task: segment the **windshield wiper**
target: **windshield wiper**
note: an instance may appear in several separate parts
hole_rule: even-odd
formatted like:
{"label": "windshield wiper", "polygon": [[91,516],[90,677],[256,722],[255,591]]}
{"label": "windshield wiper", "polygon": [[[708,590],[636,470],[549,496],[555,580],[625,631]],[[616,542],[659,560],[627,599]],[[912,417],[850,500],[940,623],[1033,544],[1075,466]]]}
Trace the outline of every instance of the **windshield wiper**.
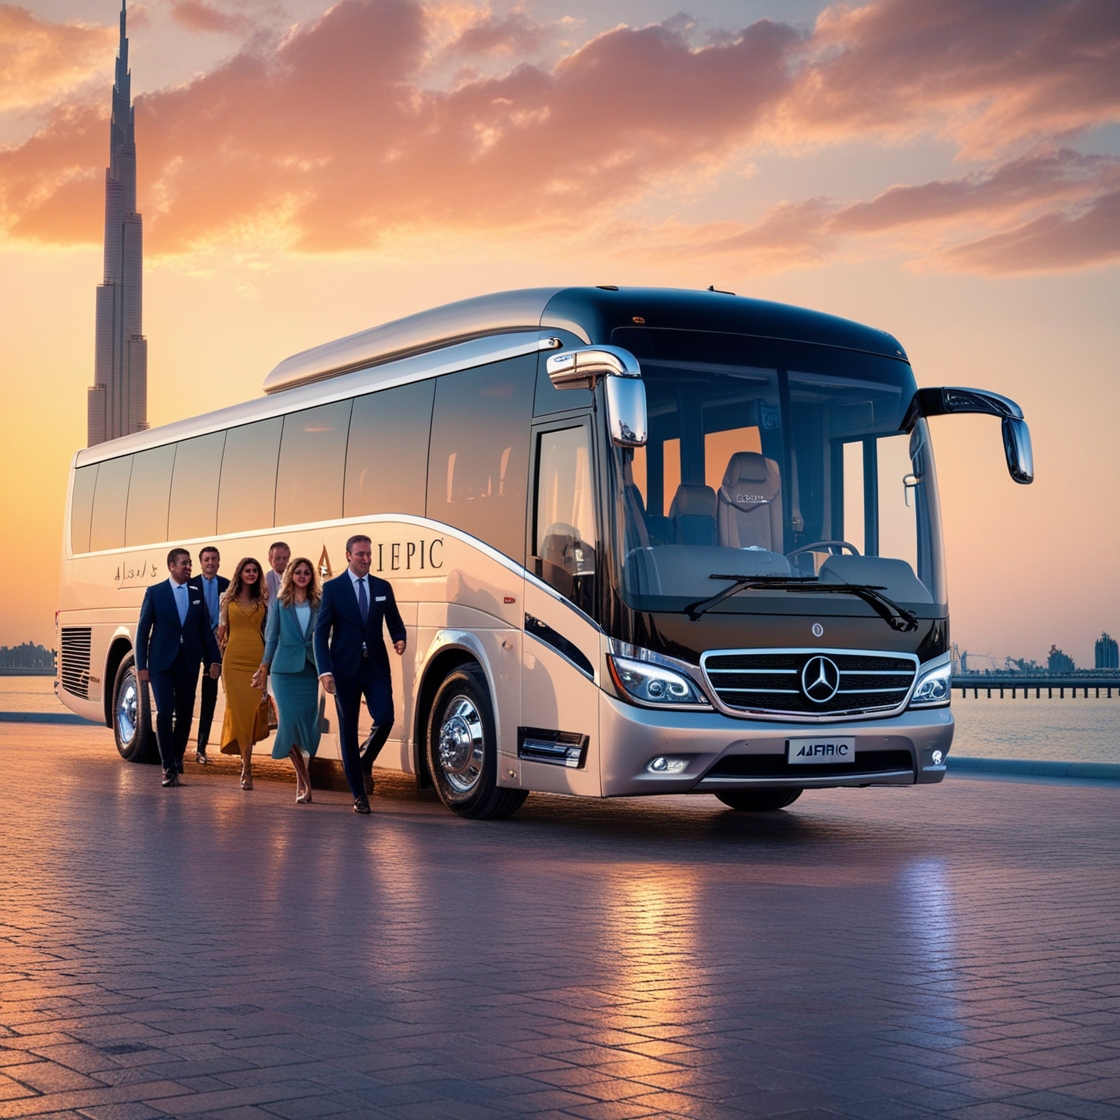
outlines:
{"label": "windshield wiper", "polygon": [[918,625],[918,617],[881,593],[885,587],[842,583],[822,583],[815,577],[747,576],[712,574],[709,579],[733,581],[731,585],[710,598],[692,603],[684,609],[690,620],[695,621],[712,608],[740,592],[750,590],[775,590],[816,594],[823,593],[851,594],[864,601],[895,630],[905,632],[914,631]]}

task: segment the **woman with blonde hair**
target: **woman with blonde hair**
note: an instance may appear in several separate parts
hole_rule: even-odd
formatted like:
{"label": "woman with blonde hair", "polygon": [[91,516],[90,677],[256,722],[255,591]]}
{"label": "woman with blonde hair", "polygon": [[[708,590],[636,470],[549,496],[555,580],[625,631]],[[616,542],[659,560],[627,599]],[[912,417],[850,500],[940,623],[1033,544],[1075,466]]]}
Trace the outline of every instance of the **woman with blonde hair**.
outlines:
{"label": "woman with blonde hair", "polygon": [[261,564],[255,559],[247,557],[238,563],[228,587],[220,602],[218,640],[223,650],[222,677],[226,700],[226,706],[221,738],[221,753],[241,755],[241,789],[252,790],[252,749],[255,742],[268,737],[268,723],[265,697],[255,682],[255,672],[263,654],[268,595]]}
{"label": "woman with blonde hair", "polygon": [[273,691],[278,709],[278,726],[272,752],[273,759],[290,758],[296,773],[297,787],[296,802],[303,805],[312,801],[309,762],[316,754],[320,738],[319,685],[313,650],[313,637],[322,593],[314,567],[308,558],[299,557],[288,563],[282,576],[277,599],[269,609],[263,655],[253,682],[255,688],[265,689],[271,670]]}

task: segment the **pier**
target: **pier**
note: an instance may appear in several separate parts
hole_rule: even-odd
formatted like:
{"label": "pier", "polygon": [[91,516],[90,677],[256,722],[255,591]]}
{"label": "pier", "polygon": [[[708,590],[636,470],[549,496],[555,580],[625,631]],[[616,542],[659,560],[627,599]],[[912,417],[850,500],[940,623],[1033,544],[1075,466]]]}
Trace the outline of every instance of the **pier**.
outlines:
{"label": "pier", "polygon": [[990,699],[994,694],[1003,699],[1008,693],[1013,700],[1021,693],[1023,698],[1053,698],[1056,693],[1059,698],[1086,698],[1090,696],[1112,698],[1114,694],[1120,699],[1120,673],[1105,675],[1071,674],[1047,674],[1033,675],[1013,673],[957,674],[952,680],[953,690],[960,689],[962,699],[971,690],[974,699],[983,693]]}

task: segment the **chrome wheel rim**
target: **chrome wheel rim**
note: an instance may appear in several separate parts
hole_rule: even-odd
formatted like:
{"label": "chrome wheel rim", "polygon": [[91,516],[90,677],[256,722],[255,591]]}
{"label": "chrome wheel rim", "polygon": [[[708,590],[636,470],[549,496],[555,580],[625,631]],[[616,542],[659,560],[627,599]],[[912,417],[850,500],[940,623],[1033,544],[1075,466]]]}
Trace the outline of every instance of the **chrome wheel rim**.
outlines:
{"label": "chrome wheel rim", "polygon": [[116,722],[118,735],[121,746],[126,748],[131,746],[136,734],[139,716],[139,704],[138,683],[135,671],[130,669],[127,673],[118,697],[116,709]]}
{"label": "chrome wheel rim", "polygon": [[460,694],[452,700],[446,709],[439,732],[438,753],[440,767],[449,786],[458,794],[469,794],[480,781],[484,759],[484,730],[481,716],[472,699]]}

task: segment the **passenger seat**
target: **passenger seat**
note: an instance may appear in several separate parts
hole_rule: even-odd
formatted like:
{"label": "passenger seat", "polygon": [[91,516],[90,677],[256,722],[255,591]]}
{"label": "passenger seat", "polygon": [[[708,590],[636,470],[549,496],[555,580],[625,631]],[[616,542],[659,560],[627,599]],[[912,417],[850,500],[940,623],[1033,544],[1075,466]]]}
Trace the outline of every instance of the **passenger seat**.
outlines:
{"label": "passenger seat", "polygon": [[782,518],[779,464],[757,452],[741,451],[732,455],[728,463],[718,495],[718,538],[721,545],[734,548],[758,547],[782,553]]}
{"label": "passenger seat", "polygon": [[716,516],[717,501],[715,491],[707,485],[681,484],[677,489],[670,508],[669,517],[673,525],[675,542],[679,544],[713,546],[717,544]]}

